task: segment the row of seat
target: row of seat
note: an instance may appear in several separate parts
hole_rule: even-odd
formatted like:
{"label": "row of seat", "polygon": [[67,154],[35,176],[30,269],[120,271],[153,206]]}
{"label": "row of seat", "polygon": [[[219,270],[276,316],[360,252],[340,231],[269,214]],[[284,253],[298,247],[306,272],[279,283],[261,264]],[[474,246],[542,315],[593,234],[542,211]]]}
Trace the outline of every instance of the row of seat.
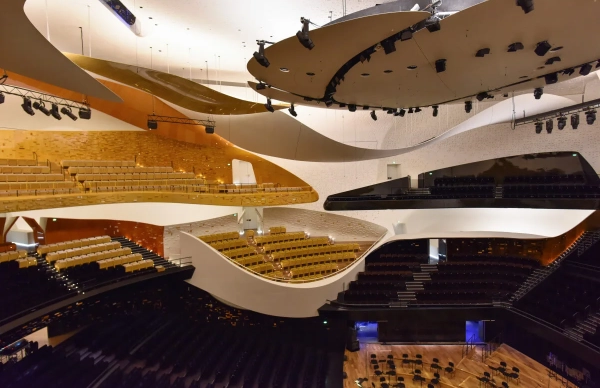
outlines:
{"label": "row of seat", "polygon": [[326,254],[299,258],[283,260],[281,263],[282,267],[287,269],[290,268],[310,266],[318,264],[339,263],[344,263],[354,261],[356,258],[355,254],[351,252],[343,252],[345,253],[330,254]]}
{"label": "row of seat", "polygon": [[27,251],[23,250],[20,250],[16,251],[9,251],[0,253],[0,263],[19,259],[27,257]]}
{"label": "row of seat", "polygon": [[244,247],[248,246],[248,241],[245,239],[239,238],[239,233],[235,233],[238,238],[236,238],[229,240],[221,241],[210,243],[211,247],[219,251],[226,251],[230,250]]}
{"label": "row of seat", "polygon": [[0,166],[37,166],[38,162],[34,159],[11,159],[3,158],[1,159],[0,160]]}
{"label": "row of seat", "polygon": [[74,167],[135,167],[137,162],[133,161],[128,161],[94,160],[62,160],[61,164],[63,168]]}
{"label": "row of seat", "polygon": [[132,253],[131,248],[126,247],[107,251],[105,251],[78,256],[66,259],[57,260],[55,263],[55,269],[60,270],[65,269],[77,266],[94,262],[105,259],[128,255]]}
{"label": "row of seat", "polygon": [[434,186],[454,186],[477,185],[492,185],[496,182],[493,177],[483,177],[466,176],[462,177],[442,177],[434,179]]}
{"label": "row of seat", "polygon": [[[108,174],[83,174],[79,173],[75,175],[75,179],[80,182],[89,181],[128,181],[151,180],[162,180],[166,179],[170,180],[195,179],[195,176],[193,172],[188,173],[186,172],[169,172],[171,173],[162,172],[160,173],[130,173]],[[203,179],[201,183],[204,183]]]}
{"label": "row of seat", "polygon": [[27,258],[23,258],[17,259],[19,269],[28,268],[33,266],[37,266],[38,263],[36,258],[34,257],[25,257]]}
{"label": "row of seat", "polygon": [[67,194],[71,194],[80,193],[80,190],[76,188],[67,189],[66,187],[61,189],[48,189],[26,190],[0,190],[0,197],[20,197],[27,196],[48,195]]}
{"label": "row of seat", "polygon": [[303,232],[292,232],[286,233],[273,235],[259,236],[255,237],[254,240],[258,246],[259,246],[271,243],[276,243],[293,241],[306,239],[306,234]]}
{"label": "row of seat", "polygon": [[320,264],[311,266],[296,268],[291,271],[293,279],[299,278],[303,280],[313,280],[317,278],[322,277],[337,271],[339,266],[335,263],[328,263],[326,264]]}
{"label": "row of seat", "polygon": [[48,189],[62,189],[67,188],[67,189],[76,187],[76,183],[72,181],[51,181],[49,182],[0,182],[0,190],[25,190]]}
{"label": "row of seat", "polygon": [[286,227],[282,226],[275,226],[269,228],[269,233],[272,234],[277,234],[286,233]]}
{"label": "row of seat", "polygon": [[250,256],[234,258],[234,261],[239,264],[247,267],[248,266],[255,266],[259,264],[264,263],[264,260],[262,255],[255,254]]}
{"label": "row of seat", "polygon": [[306,239],[297,241],[279,243],[275,243],[265,244],[263,247],[264,252],[267,253],[296,249],[311,247],[325,246],[330,244],[330,239],[327,237],[314,237]]}
{"label": "row of seat", "polygon": [[65,179],[62,174],[0,174],[0,183],[3,182],[49,182],[64,181]]}
{"label": "row of seat", "polygon": [[111,240],[110,236],[105,235],[103,236],[99,236],[63,242],[44,245],[38,245],[37,252],[40,256],[48,253],[53,252],[74,248],[84,247],[86,246],[99,244],[104,243],[112,241]]}
{"label": "row of seat", "polygon": [[564,183],[585,183],[585,177],[582,175],[571,174],[567,175],[551,175],[511,176],[505,177],[504,184],[541,184]]}
{"label": "row of seat", "polygon": [[353,243],[347,244],[336,244],[318,247],[314,247],[297,249],[287,251],[283,251],[277,252],[271,254],[272,258],[281,260],[286,259],[290,259],[308,256],[327,254],[331,254],[345,252],[356,252],[360,250],[359,244]]}
{"label": "row of seat", "polygon": [[142,261],[138,261],[126,264],[123,265],[124,268],[126,273],[128,273],[145,269],[154,267],[154,262],[151,260],[140,260]]}
{"label": "row of seat", "polygon": [[133,253],[131,254],[114,258],[100,260],[96,262],[99,269],[106,269],[114,267],[120,265],[129,264],[127,263],[137,262],[143,259],[141,254],[137,253]]}
{"label": "row of seat", "polygon": [[[165,185],[172,185],[174,182],[168,179],[152,179],[128,180],[86,180],[84,183],[84,187],[87,189],[92,189],[98,187],[130,186],[152,186],[156,185],[160,186]],[[195,179],[178,179],[176,183],[180,185],[198,185],[205,186],[205,179]]]}
{"label": "row of seat", "polygon": [[248,266],[247,268],[255,272],[259,273],[263,275],[267,275],[272,273],[276,271],[271,263],[258,263],[260,264]]}
{"label": "row of seat", "polygon": [[72,175],[79,174],[111,174],[134,173],[170,173],[174,171],[171,166],[165,167],[161,166],[147,167],[131,167],[111,166],[109,167],[69,167],[67,170],[68,174]]}
{"label": "row of seat", "polygon": [[198,236],[198,238],[204,242],[209,244],[215,242],[230,240],[234,239],[238,239],[240,235],[239,232],[227,232],[225,233],[221,233],[206,235]]}
{"label": "row of seat", "polygon": [[51,263],[60,259],[65,259],[77,256],[85,255],[85,254],[101,252],[103,251],[117,249],[121,247],[121,244],[117,241],[110,241],[103,243],[81,247],[68,249],[54,252],[51,252],[46,255],[46,260]]}
{"label": "row of seat", "polygon": [[3,174],[46,174],[50,173],[50,166],[0,166],[0,173]]}
{"label": "row of seat", "polygon": [[232,259],[233,259],[250,256],[256,254],[255,248],[250,246],[246,246],[246,247],[234,249],[222,252],[223,254]]}

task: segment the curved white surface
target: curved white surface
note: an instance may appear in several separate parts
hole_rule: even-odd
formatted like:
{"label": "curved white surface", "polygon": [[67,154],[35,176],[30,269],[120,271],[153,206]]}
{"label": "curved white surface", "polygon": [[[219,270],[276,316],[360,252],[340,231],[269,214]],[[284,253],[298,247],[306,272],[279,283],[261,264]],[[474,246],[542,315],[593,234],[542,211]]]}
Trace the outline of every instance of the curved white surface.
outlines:
{"label": "curved white surface", "polygon": [[[264,113],[249,115],[226,116],[220,118],[215,132],[235,145],[250,151],[265,155],[300,161],[321,162],[346,162],[376,159],[404,154],[468,131],[490,125],[511,122],[513,118],[513,111],[521,114],[532,115],[572,105],[573,101],[567,98],[545,93],[539,101],[530,94],[523,94],[500,102],[480,112],[437,137],[409,147],[398,149],[369,149],[350,146],[331,139],[304,125],[284,112]],[[357,111],[353,114],[368,114],[368,112]],[[189,110],[186,114],[194,116]],[[424,112],[419,114],[429,114]]]}
{"label": "curved white surface", "polygon": [[26,0],[4,0],[2,4],[2,9],[0,13],[0,53],[0,68],[53,85],[76,92],[114,102],[122,102],[121,98],[107,88],[68,59],[43,36],[28,19],[23,8]]}
{"label": "curved white surface", "polygon": [[297,318],[318,316],[317,310],[328,300],[337,298],[337,293],[343,291],[344,285],[355,279],[358,272],[364,271],[364,260],[359,260],[343,271],[332,277],[319,281],[302,284],[289,284],[270,281],[247,271],[232,263],[215,250],[197,238],[185,232],[181,232],[181,257],[191,257],[192,263],[196,269],[193,276],[187,282],[194,286],[204,290],[219,298],[246,309],[269,315]]}

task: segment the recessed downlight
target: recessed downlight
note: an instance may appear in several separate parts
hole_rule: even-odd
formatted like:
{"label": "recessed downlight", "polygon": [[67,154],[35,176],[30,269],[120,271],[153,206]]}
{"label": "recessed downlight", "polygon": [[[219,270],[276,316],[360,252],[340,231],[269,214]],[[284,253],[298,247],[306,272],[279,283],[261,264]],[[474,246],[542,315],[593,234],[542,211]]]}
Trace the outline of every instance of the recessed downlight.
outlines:
{"label": "recessed downlight", "polygon": [[389,70],[384,70],[384,73],[388,74],[393,72],[393,70],[391,70],[387,69]]}
{"label": "recessed downlight", "polygon": [[362,73],[361,76],[363,77],[367,77],[371,75],[368,73]]}
{"label": "recessed downlight", "polygon": [[289,69],[285,67],[281,67],[280,70],[280,71],[285,73],[289,72]]}
{"label": "recessed downlight", "polygon": [[541,70],[545,69],[545,66],[541,66],[537,68],[537,70]]}
{"label": "recessed downlight", "polygon": [[411,65],[406,68],[409,70],[413,70],[417,69],[417,66],[415,65]]}
{"label": "recessed downlight", "polygon": [[555,52],[560,50],[563,49],[563,46],[559,46],[555,47],[550,50],[551,52]]}
{"label": "recessed downlight", "polygon": [[523,76],[519,77],[521,79],[525,79],[529,77],[527,76]]}
{"label": "recessed downlight", "polygon": [[306,75],[310,76],[314,76],[316,74],[312,72],[307,72]]}

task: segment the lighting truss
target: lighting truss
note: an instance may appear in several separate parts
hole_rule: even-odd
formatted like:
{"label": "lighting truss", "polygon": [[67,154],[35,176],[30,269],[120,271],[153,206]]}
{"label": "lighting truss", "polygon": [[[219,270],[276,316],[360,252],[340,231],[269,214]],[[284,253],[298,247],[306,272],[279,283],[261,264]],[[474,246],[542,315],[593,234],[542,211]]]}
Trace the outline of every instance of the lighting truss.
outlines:
{"label": "lighting truss", "polygon": [[514,120],[514,126],[523,125],[533,123],[537,121],[543,121],[556,118],[563,116],[567,116],[574,113],[585,112],[589,110],[596,109],[600,109],[600,99],[597,99],[586,102],[569,106],[564,108],[553,110],[543,113],[535,115],[529,116]]}
{"label": "lighting truss", "polygon": [[152,114],[148,116],[148,120],[151,121],[159,122],[172,123],[186,125],[202,125],[208,127],[216,127],[216,122],[210,119],[206,120],[193,119],[187,118],[167,116],[161,116]]}
{"label": "lighting truss", "polygon": [[56,105],[79,109],[90,110],[90,105],[86,102],[80,102],[66,99],[55,96],[12,85],[0,84],[0,93],[18,96],[22,98],[28,98],[33,101],[41,101]]}

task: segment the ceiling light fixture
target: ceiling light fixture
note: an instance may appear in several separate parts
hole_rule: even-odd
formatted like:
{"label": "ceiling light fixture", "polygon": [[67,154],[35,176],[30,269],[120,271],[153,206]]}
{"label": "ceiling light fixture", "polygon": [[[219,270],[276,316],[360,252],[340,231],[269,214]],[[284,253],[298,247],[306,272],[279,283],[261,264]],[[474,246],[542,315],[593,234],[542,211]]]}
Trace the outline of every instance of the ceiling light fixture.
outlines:
{"label": "ceiling light fixture", "polygon": [[484,48],[479,50],[478,50],[476,54],[476,57],[484,57],[486,55],[490,54],[490,49],[488,48]]}
{"label": "ceiling light fixture", "polygon": [[524,12],[526,14],[534,10],[534,5],[533,0],[517,0],[517,6],[520,6]]}
{"label": "ceiling light fixture", "polygon": [[551,134],[553,129],[553,121],[552,119],[548,119],[546,122],[546,130],[548,134]]}
{"label": "ceiling light fixture", "polygon": [[562,59],[558,56],[554,56],[556,57],[549,58],[545,63],[545,65],[551,65],[556,62],[560,62],[561,60]]}
{"label": "ceiling light fixture", "polygon": [[89,120],[91,119],[91,109],[81,108],[79,110],[79,117],[80,119]]}
{"label": "ceiling light fixture", "polygon": [[418,108],[415,108],[414,112],[417,113],[418,113],[422,111],[421,108],[417,107]]}
{"label": "ceiling light fixture", "polygon": [[76,121],[78,118],[72,112],[70,108],[66,107],[62,107],[60,112],[64,115],[65,115],[70,118],[74,121]]}
{"label": "ceiling light fixture", "polygon": [[587,76],[591,71],[592,69],[592,65],[589,64],[589,63],[582,66],[581,66],[579,74],[583,76]]}
{"label": "ceiling light fixture", "polygon": [[536,134],[540,134],[542,132],[543,128],[543,123],[541,121],[537,121],[536,123],[535,121],[535,130]]}
{"label": "ceiling light fixture", "polygon": [[579,114],[572,114],[570,120],[572,129],[575,130],[578,128],[580,120],[579,118]]}
{"label": "ceiling light fixture", "polygon": [[45,106],[44,102],[40,100],[38,103],[37,101],[33,103],[33,108],[40,111],[46,115],[46,116],[50,116],[51,114],[50,110],[48,110]]}
{"label": "ceiling light fixture", "polygon": [[390,54],[396,51],[395,43],[395,39],[393,38],[389,38],[380,42],[380,43],[383,48],[386,55]]}
{"label": "ceiling light fixture", "polygon": [[296,36],[301,44],[306,48],[310,50],[312,50],[315,46],[309,35],[309,24],[314,24],[308,19],[301,17],[300,20],[303,25],[302,30],[297,32]]}
{"label": "ceiling light fixture", "polygon": [[596,110],[591,110],[586,112],[586,121],[588,125],[592,125],[595,123],[596,119]]}
{"label": "ceiling light fixture", "polygon": [[262,66],[267,68],[271,65],[269,61],[264,54],[265,47],[264,47],[266,43],[272,43],[262,40],[257,40],[257,45],[258,43],[259,48],[258,52],[253,52],[253,56],[258,63]]}
{"label": "ceiling light fixture", "polygon": [[551,49],[551,45],[547,42],[549,41],[541,41],[543,42],[539,42],[536,46],[535,52],[538,56],[542,56],[546,55],[549,50]]}
{"label": "ceiling light fixture", "polygon": [[377,121],[377,116],[375,110],[372,110],[370,114],[371,117],[373,121]]}
{"label": "ceiling light fixture", "polygon": [[264,105],[267,110],[272,113],[274,112],[274,109],[272,105],[271,100],[270,98],[267,98],[267,103],[265,104]]}
{"label": "ceiling light fixture", "polygon": [[438,107],[439,106],[436,105],[432,106],[433,110],[433,117],[437,117],[438,115]]}
{"label": "ceiling light fixture", "polygon": [[147,122],[147,126],[149,130],[156,130],[158,127],[158,122],[155,120],[150,120],[150,118]]}
{"label": "ceiling light fixture", "polygon": [[555,73],[546,74],[544,77],[547,85],[552,84],[554,84],[558,82],[558,75],[555,71]]}
{"label": "ceiling light fixture", "polygon": [[538,100],[542,97],[543,93],[543,88],[535,88],[533,94],[535,99]]}
{"label": "ceiling light fixture", "polygon": [[256,90],[262,90],[266,89],[266,87],[267,85],[261,81],[257,84],[256,85]]}
{"label": "ceiling light fixture", "polygon": [[472,110],[472,102],[470,101],[465,101],[465,111],[467,114],[471,112]]}
{"label": "ceiling light fixture", "polygon": [[52,107],[50,111],[52,116],[57,120],[62,120],[62,116],[60,114],[58,106],[59,105],[53,104],[52,103]]}
{"label": "ceiling light fixture", "polygon": [[525,49],[524,48],[524,45],[520,42],[516,42],[509,45],[508,48],[507,52],[514,52]]}
{"label": "ceiling light fixture", "polygon": [[23,104],[21,104],[22,109],[28,114],[32,116],[36,113],[33,111],[32,104],[30,99],[26,97],[24,97],[23,100]]}
{"label": "ceiling light fixture", "polygon": [[400,109],[399,113],[400,117],[404,117],[406,112],[405,109]]}
{"label": "ceiling light fixture", "polygon": [[356,110],[356,105],[354,104],[348,104],[348,110],[351,112],[355,112]]}
{"label": "ceiling light fixture", "polygon": [[5,102],[5,98],[4,94],[0,92],[0,104],[3,104]]}
{"label": "ceiling light fixture", "polygon": [[292,103],[290,108],[288,110],[290,114],[294,117],[297,117],[297,112],[295,110],[294,104]]}
{"label": "ceiling light fixture", "polygon": [[446,59],[438,59],[440,60],[436,60],[435,64],[436,72],[439,73],[446,71]]}
{"label": "ceiling light fixture", "polygon": [[413,107],[409,108],[408,113],[411,114],[413,113],[413,108],[411,108]]}
{"label": "ceiling light fixture", "polygon": [[557,118],[557,122],[558,124],[557,126],[559,130],[563,130],[566,127],[567,121],[566,117],[562,116],[561,116]]}

